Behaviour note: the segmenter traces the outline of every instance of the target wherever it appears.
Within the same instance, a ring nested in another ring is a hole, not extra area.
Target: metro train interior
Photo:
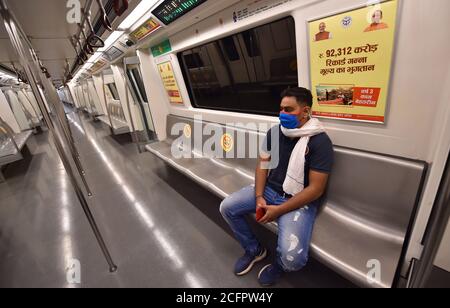
[[[0,288],[84,288],[255,289],[256,294],[265,288],[450,288],[450,30],[449,0],[0,0]]]

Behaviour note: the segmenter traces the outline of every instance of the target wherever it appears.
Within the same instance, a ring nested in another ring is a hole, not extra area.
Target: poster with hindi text
[[[175,104],[183,104],[183,100],[177,83],[171,62],[162,63],[158,65],[158,70],[160,74],[165,89],[169,97],[170,103]]]
[[[390,81],[392,60],[394,48],[397,12],[398,5],[397,0],[390,0],[336,15],[309,22],[311,86],[314,98],[313,115],[319,117],[378,123],[385,123],[385,117]]]

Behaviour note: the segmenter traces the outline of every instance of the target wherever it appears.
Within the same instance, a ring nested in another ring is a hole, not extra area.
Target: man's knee
[[[282,252],[280,255],[280,262],[283,268],[286,272],[295,272],[299,271],[304,268],[307,264],[309,259],[308,253],[302,251],[298,252],[289,252],[285,251],[287,252]]]
[[[223,217],[229,217],[231,213],[230,209],[231,209],[233,205],[230,199],[232,198],[228,197],[227,198],[223,200],[220,206],[220,212]]]
[[[289,272],[293,272],[298,271],[305,267],[308,262],[309,257],[308,252],[309,254],[308,243],[302,243],[299,237],[293,233],[289,237],[286,237],[279,241],[278,254],[280,263],[285,271]]]
[[[256,209],[256,205],[254,199],[254,186],[249,186],[244,188],[240,191],[233,194],[224,199],[220,206],[220,212],[224,218],[231,218],[239,216],[244,215],[251,211],[252,207]]]

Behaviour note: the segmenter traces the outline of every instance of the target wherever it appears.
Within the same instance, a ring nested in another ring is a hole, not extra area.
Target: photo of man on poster
[[[326,31],[326,23],[323,22],[319,24],[319,33],[316,34],[315,39],[316,42],[326,40],[332,39],[332,35],[330,32]]]
[[[386,23],[382,22],[383,16],[383,11],[381,10],[375,10],[372,16],[372,23],[366,28],[364,32],[370,32],[379,30],[388,29],[389,27]]]

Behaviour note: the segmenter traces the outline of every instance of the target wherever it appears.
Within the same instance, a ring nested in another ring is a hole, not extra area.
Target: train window
[[[184,56],[186,65],[189,68],[187,69],[192,69],[202,67],[204,67],[204,64],[199,54],[197,53],[193,53],[191,54],[187,54]]]
[[[227,37],[221,40],[222,45],[226,55],[229,61],[238,61],[240,58],[236,45],[232,36],[228,37]]]
[[[113,83],[111,83],[107,85],[114,100],[120,100],[117,88],[115,84]]]
[[[258,41],[256,37],[256,34],[254,30],[250,30],[242,33],[243,38],[246,46],[247,52],[250,57],[256,57],[261,56],[261,53],[258,45]]]
[[[297,56],[295,36],[295,25],[293,17],[288,17],[270,24],[265,25],[213,42],[187,50],[178,54],[184,78],[187,85],[192,104],[196,108],[208,109],[266,115],[277,115],[279,112],[280,94],[285,88],[298,86]],[[276,29],[280,28],[289,29],[275,34],[284,38],[275,38],[272,26]],[[282,50],[279,45],[274,43],[279,41],[283,42]]]

